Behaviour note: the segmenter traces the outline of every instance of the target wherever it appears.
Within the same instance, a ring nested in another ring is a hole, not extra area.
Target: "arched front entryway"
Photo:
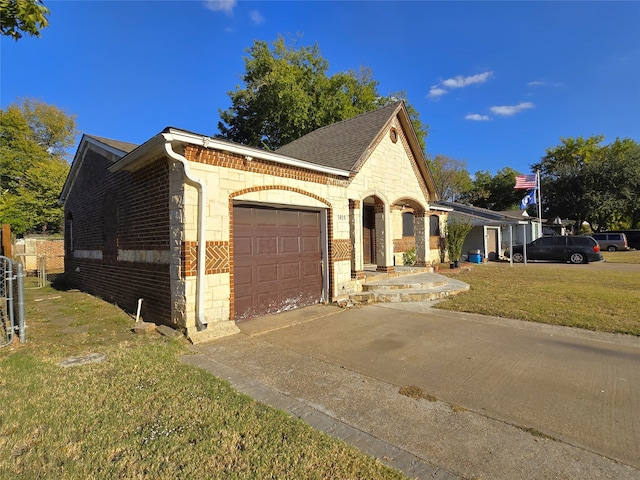
[[[393,250],[393,245],[391,235],[389,206],[383,199],[376,195],[372,195],[365,197],[362,201],[362,235],[361,248],[362,264],[365,269],[374,269],[377,271],[390,273],[394,271]]]
[[[430,262],[430,248],[428,240],[430,227],[427,221],[425,209],[419,202],[411,198],[401,198],[394,201],[391,208],[393,219],[393,236],[394,256],[397,265],[403,265],[403,253],[415,249],[415,266],[427,266]]]

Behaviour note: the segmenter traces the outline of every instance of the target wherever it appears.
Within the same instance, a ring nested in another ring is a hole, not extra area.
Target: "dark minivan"
[[[552,260],[569,262],[576,264],[602,260],[599,243],[590,236],[581,236],[573,235],[571,236],[545,236],[537,239],[526,245],[526,255],[528,260]],[[523,245],[513,245],[513,262],[524,262],[524,256]],[[508,258],[510,253],[508,249],[504,254]]]

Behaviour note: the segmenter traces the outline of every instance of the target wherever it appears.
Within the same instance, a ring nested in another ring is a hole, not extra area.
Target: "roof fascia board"
[[[400,105],[396,113],[403,128],[419,169],[426,183],[428,189],[432,194],[433,198],[428,199],[431,201],[439,201],[439,196],[432,175],[427,165],[427,161],[424,153],[420,146],[416,133],[403,100]]]
[[[231,144],[228,142],[213,138],[190,133],[171,128],[169,131],[174,140],[181,141],[206,148],[211,148],[226,151],[247,157],[254,158],[313,171],[345,177],[349,177],[350,172],[348,171],[331,167],[322,166],[272,152],[265,151],[239,144]]]
[[[446,207],[439,205],[437,205],[429,204],[429,210],[440,211],[446,212],[450,212],[454,211],[454,209],[450,207]]]
[[[146,163],[143,159],[148,158],[150,154],[163,152],[163,147],[165,142],[163,134],[160,133],[151,138],[115,163],[109,168],[109,172],[114,173],[120,171],[130,171],[140,167]]]
[[[119,157],[122,157],[127,154],[127,152],[116,148],[100,141],[90,136],[85,136],[88,142],[92,143],[109,152]]]

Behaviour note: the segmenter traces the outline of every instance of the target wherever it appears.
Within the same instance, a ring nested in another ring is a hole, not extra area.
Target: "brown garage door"
[[[322,291],[322,280],[320,234],[320,212],[243,206],[234,206],[233,226],[234,230],[234,286],[235,300],[234,305],[235,319],[239,320],[314,304],[320,302]]]

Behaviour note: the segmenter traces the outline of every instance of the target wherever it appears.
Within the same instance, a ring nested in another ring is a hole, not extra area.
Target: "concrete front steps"
[[[449,296],[464,292],[469,290],[469,284],[434,273],[418,273],[379,279],[373,279],[364,284],[362,292],[350,294],[349,299],[355,304],[383,303],[392,302],[410,302],[431,301],[445,298]]]

